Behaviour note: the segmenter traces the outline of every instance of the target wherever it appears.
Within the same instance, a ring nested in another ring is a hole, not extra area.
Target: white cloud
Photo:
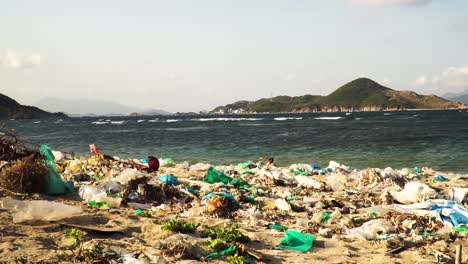
[[[285,80],[287,81],[291,81],[295,79],[296,79],[297,75],[294,73],[290,73],[286,75]]]
[[[172,81],[177,79],[177,75],[176,74],[172,72],[172,74],[171,72],[168,76],[169,80],[171,80]]]
[[[424,86],[428,83],[428,79],[427,76],[424,75],[419,77],[413,82],[414,87],[415,86]]]
[[[29,68],[41,65],[42,63],[42,58],[40,54],[21,55],[11,50],[8,50],[3,53],[4,54],[0,53],[0,67],[3,67],[13,69]]]
[[[437,91],[452,92],[457,92],[462,91],[468,89],[468,65],[460,67],[450,67],[445,70],[439,74],[431,76],[423,75],[416,79],[412,84],[415,86],[422,87]]]
[[[426,5],[432,2],[432,0],[347,0],[352,4],[356,5],[371,6],[421,6]]]

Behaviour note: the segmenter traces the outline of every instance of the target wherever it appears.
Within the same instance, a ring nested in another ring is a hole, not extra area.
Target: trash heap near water
[[[436,172],[429,168],[377,168],[357,169],[331,161],[325,168],[314,164],[294,164],[288,167],[276,167],[270,157],[231,165],[214,166],[209,164],[176,163],[171,159],[158,159],[160,167],[156,171],[148,170],[148,159],[122,159],[101,154],[94,145],[90,157],[79,157],[52,150],[46,146],[25,155],[13,154],[8,146],[2,148],[2,167],[0,171],[0,216],[11,225],[39,227],[45,223],[55,223],[60,227],[48,235],[70,243],[54,256],[56,261],[99,263],[172,263],[185,260],[235,263],[308,263],[331,248],[349,248],[329,257],[342,262],[357,263],[371,262],[374,254],[403,263],[413,263],[404,252],[411,251],[419,258],[434,262],[453,263],[459,258],[466,262],[468,212],[466,208],[468,188],[467,176]],[[20,255],[15,253],[0,255],[1,259],[16,260]],[[454,249],[456,245],[465,245],[458,257]],[[362,245],[361,251],[346,245]],[[33,262],[39,259],[28,259],[27,255],[22,257]],[[322,262],[329,261],[325,256]]]

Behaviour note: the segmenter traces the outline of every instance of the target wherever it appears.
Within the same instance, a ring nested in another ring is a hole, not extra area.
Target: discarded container
[[[88,202],[91,201],[101,202],[104,197],[108,197],[105,189],[92,186],[81,186],[78,192],[79,195],[83,200]]]
[[[327,185],[331,187],[333,191],[337,192],[340,191],[344,190],[346,186],[345,183],[346,183],[346,179],[345,176],[338,174],[331,174],[331,175],[327,177]]]
[[[58,151],[52,151],[52,155],[53,154],[55,158],[55,162],[62,161],[64,158],[64,154],[62,152]]]
[[[108,197],[105,189],[101,187],[87,186],[82,186],[79,190],[79,195],[84,201],[89,202],[104,202],[110,207],[119,207],[121,203],[122,199],[120,198]]]
[[[10,199],[4,199],[0,201],[0,207],[4,209],[13,210],[17,211],[13,215],[13,223],[19,223],[29,221],[55,221],[79,215],[82,213],[82,209],[76,206],[66,205],[61,203],[42,200],[26,201],[21,201]]]
[[[288,212],[292,211],[291,205],[286,201],[283,199],[276,199],[275,201],[275,205],[278,209],[282,211],[286,211]]]
[[[375,239],[377,235],[382,234],[387,234],[391,232],[395,232],[396,228],[387,221],[383,219],[374,219],[376,220],[371,220],[363,224],[362,226],[347,230],[346,229],[347,236],[351,238],[366,239]]]

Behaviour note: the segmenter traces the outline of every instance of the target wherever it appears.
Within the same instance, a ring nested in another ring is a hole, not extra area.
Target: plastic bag
[[[49,173],[47,179],[47,193],[53,195],[69,193],[73,192],[75,190],[69,185],[65,184],[58,173],[56,169],[55,158],[53,154],[51,149],[46,145],[42,145],[40,149],[40,153],[44,156],[44,160],[47,168],[49,169]]]
[[[331,174],[331,175],[327,177],[327,185],[329,186],[336,192],[344,190],[346,186],[346,177],[340,174]]]
[[[233,185],[238,188],[248,188],[252,187],[249,184],[242,180],[238,178],[232,178],[225,175],[220,171],[217,170],[212,167],[210,167],[205,175],[203,179],[205,182],[212,183],[216,183],[220,182],[225,184],[229,184]]]
[[[79,190],[79,195],[84,201],[89,202],[97,202],[99,203],[104,202],[110,207],[119,207],[121,203],[122,199],[120,198],[108,197],[107,194],[106,190],[104,188],[89,186],[82,186]]]
[[[0,207],[4,209],[14,210],[18,211],[13,214],[13,223],[19,223],[27,221],[54,221],[63,219],[82,214],[82,209],[78,207],[74,206],[66,205],[61,203],[42,200],[26,201],[21,201],[10,199],[5,199],[0,201]]]
[[[316,236],[309,234],[304,233],[294,230],[290,229],[285,231],[285,237],[280,240],[280,244],[277,247],[279,248],[293,250],[303,252],[307,252],[312,246],[312,245],[316,238]]]
[[[198,164],[191,165],[189,170],[192,171],[204,171],[208,170],[211,166],[210,164],[200,163],[196,163]]]
[[[463,203],[463,202],[467,196],[468,192],[468,188],[461,188],[453,187],[455,188],[450,188],[447,193],[447,197],[450,201],[451,200],[455,201],[459,203]]]
[[[415,203],[422,202],[430,198],[433,198],[437,196],[437,192],[425,184],[418,182],[411,182],[407,183],[402,191],[394,193],[392,193],[393,198],[399,202],[403,204],[410,204]]]
[[[296,176],[295,179],[297,181],[298,185],[303,186],[309,188],[317,189],[321,189],[322,187],[322,183],[319,182],[310,177],[300,175],[302,176]]]
[[[111,180],[119,182],[124,185],[128,184],[129,181],[139,178],[143,176],[144,175],[137,170],[135,169],[125,169],[114,179]]]
[[[173,185],[179,185],[179,183],[176,177],[175,177],[171,175],[163,175],[159,177],[159,181],[162,183],[169,183]]]
[[[395,232],[396,230],[394,226],[392,225],[387,221],[383,219],[377,219],[366,222],[362,226],[347,230],[346,229],[347,236],[351,238],[368,239],[375,239],[377,235],[390,233],[391,232]]]

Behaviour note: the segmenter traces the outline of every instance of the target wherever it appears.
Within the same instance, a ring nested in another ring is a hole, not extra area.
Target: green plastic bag
[[[234,245],[224,250],[218,252],[214,252],[207,255],[206,256],[207,259],[215,258],[219,258],[228,255],[233,255],[237,248],[237,245]]]
[[[316,238],[316,236],[309,234],[303,233],[299,231],[288,229],[285,233],[285,237],[280,240],[280,244],[276,247],[286,249],[303,252],[307,252],[311,247],[312,249],[312,245]]]
[[[216,183],[220,182],[225,184],[229,184],[233,185],[238,188],[252,188],[249,184],[242,180],[238,178],[232,178],[225,175],[220,171],[217,170],[212,167],[210,167],[205,175],[203,180],[206,182],[211,183]]]
[[[468,226],[466,225],[462,225],[457,227],[456,226],[455,231],[457,234],[468,233]]]
[[[64,183],[56,169],[55,162],[55,158],[50,148],[46,145],[41,145],[40,152],[43,157],[47,168],[48,168],[49,172],[47,179],[47,193],[52,195],[56,195],[61,194],[70,193],[74,191],[72,187]]]

